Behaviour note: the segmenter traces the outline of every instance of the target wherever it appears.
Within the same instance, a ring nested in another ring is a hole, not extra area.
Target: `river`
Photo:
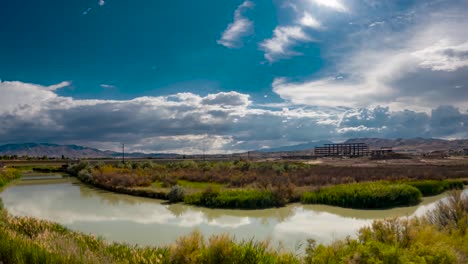
[[[348,236],[355,236],[358,229],[370,223],[375,219],[394,217],[421,215],[431,209],[444,195],[424,198],[422,203],[416,206],[381,210],[359,210],[320,205],[310,205],[292,204],[282,208],[259,210],[226,210],[201,208],[180,204],[166,205],[164,201],[107,192],[83,184],[73,178],[56,175],[44,175],[40,177],[26,177],[14,184],[9,185],[0,194],[6,208],[12,215],[27,216],[54,221],[64,225],[71,229],[100,236],[107,240],[142,245],[161,245],[173,243],[177,238],[197,230],[206,236],[225,233],[232,234],[237,240],[246,239],[271,240],[273,247],[281,246],[291,250],[300,250],[299,246],[310,237],[321,243],[328,243]]]

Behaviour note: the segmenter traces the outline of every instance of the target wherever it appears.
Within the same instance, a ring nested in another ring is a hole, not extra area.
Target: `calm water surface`
[[[311,237],[321,243],[328,243],[347,236],[355,236],[358,229],[372,222],[372,220],[391,217],[421,215],[431,209],[436,201],[442,199],[443,195],[426,198],[419,206],[399,208],[387,210],[358,210],[319,205],[307,205],[293,204],[283,208],[260,210],[231,210],[209,209],[183,205],[165,205],[163,201],[112,193],[96,189],[82,184],[73,178],[45,177],[33,180],[29,177],[4,189],[0,194],[5,206],[11,214],[21,216],[31,216],[60,223],[72,229],[101,236],[108,240],[143,245],[160,245],[172,243],[179,237],[188,234],[196,229],[208,236],[215,234],[228,233],[233,235],[238,239],[256,239],[261,240],[270,239],[275,246],[280,244],[292,250]]]

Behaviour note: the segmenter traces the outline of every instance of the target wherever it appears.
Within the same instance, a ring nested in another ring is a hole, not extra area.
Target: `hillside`
[[[63,155],[70,158],[83,158],[92,157],[96,158],[107,157],[112,157],[116,153],[111,151],[102,151],[97,149],[74,145],[62,145],[43,143],[26,143],[22,144],[9,144],[0,146],[0,155],[12,155],[23,156],[40,157],[44,156],[51,157],[60,157]]]
[[[356,138],[345,141],[345,143],[364,143],[368,144],[372,148],[391,147],[397,150],[415,150],[427,152],[431,151],[444,150],[461,150],[468,147],[468,139],[454,140],[448,140],[429,138],[422,138],[400,139],[392,139],[370,138]]]

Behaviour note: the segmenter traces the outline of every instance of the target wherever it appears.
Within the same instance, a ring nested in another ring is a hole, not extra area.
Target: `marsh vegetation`
[[[289,202],[318,203],[354,208],[384,208],[417,204],[421,197],[438,194],[446,190],[463,188],[463,181],[454,179],[466,177],[468,173],[468,166],[436,166],[428,171],[410,166],[404,167],[391,166],[387,167],[372,167],[368,168],[323,166],[289,162],[248,162],[244,161],[222,162],[204,162],[184,161],[164,164],[157,164],[149,162],[114,165],[99,164],[92,166],[84,162],[73,165],[68,168],[69,173],[76,176],[83,181],[104,189],[122,193],[169,200],[173,202],[183,201],[188,204],[216,208],[256,209],[283,206]]]

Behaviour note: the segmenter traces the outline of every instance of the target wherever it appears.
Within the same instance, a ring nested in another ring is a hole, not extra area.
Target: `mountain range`
[[[0,145],[0,156],[5,155],[11,155],[37,157],[43,156],[60,158],[62,155],[69,158],[116,158],[122,156],[121,152],[107,151],[103,151],[95,148],[73,145],[63,145],[44,143],[25,143],[21,144],[12,144]],[[378,149],[382,147],[391,147],[395,150],[414,150],[422,152],[427,152],[441,150],[457,150],[468,149],[468,139],[450,140],[427,138],[395,139],[369,138],[353,138],[345,141],[344,143],[365,143],[369,145],[371,149]],[[318,146],[334,142],[323,140],[321,141],[315,141],[296,145],[286,146],[282,146],[271,148],[258,150],[258,152],[278,152],[301,151],[311,150]],[[125,153],[126,157],[138,158],[157,157],[171,158],[179,156],[176,154],[147,153],[131,152],[133,153]]]
[[[122,156],[122,152],[108,151],[103,151],[98,149],[74,145],[63,145],[44,143],[24,143],[22,144],[8,144],[0,146],[0,156],[5,155],[15,155],[20,156],[41,157],[43,156],[60,158],[62,155],[68,158],[113,158]],[[146,153],[132,152],[130,153],[125,153],[126,157],[140,158],[149,157],[171,157],[178,156],[174,154]]]
[[[370,148],[377,149],[384,147],[391,147],[395,150],[415,150],[424,152],[446,150],[459,150],[468,149],[468,139],[448,140],[432,138],[425,138],[395,139],[369,138],[356,138],[345,141],[345,143],[364,143],[369,144]]]

